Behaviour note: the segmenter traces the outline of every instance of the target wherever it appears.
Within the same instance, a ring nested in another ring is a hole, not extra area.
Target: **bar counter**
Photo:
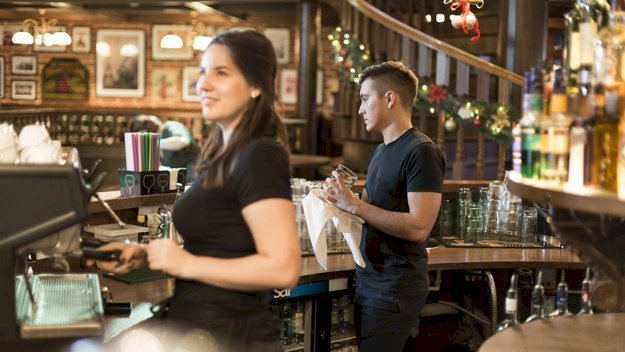
[[[625,324],[625,313],[604,313],[601,314],[561,317],[550,320],[541,320],[521,325],[504,331],[486,340],[478,352],[523,351],[579,352],[594,351],[625,351],[625,337],[622,332]]]
[[[566,249],[526,249],[494,248],[448,248],[440,246],[428,249],[429,257],[429,270],[486,269],[499,269],[523,267],[545,268],[583,269],[586,265]],[[113,292],[115,301],[131,301],[135,305],[144,302],[156,303],[173,295],[173,279],[166,279],[129,285],[106,277],[101,275],[101,285],[106,286]],[[302,258],[302,265],[300,283],[319,281],[348,277],[352,275],[356,265],[353,260],[351,254],[334,254],[328,256],[328,271],[324,270],[317,262],[314,256],[307,256]]]

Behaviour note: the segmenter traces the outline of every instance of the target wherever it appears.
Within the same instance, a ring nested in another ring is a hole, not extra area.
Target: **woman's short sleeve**
[[[252,142],[242,149],[230,178],[238,199],[241,208],[259,200],[271,198],[278,198],[291,199],[290,192],[290,167],[288,154],[285,149],[274,140],[268,138],[264,138]]]

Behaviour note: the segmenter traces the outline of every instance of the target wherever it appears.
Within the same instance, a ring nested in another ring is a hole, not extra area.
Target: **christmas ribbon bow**
[[[442,100],[446,99],[446,88],[442,85],[436,85],[432,83],[430,86],[430,91],[429,95],[430,103],[435,103],[440,104]]]
[[[462,29],[467,35],[469,31],[467,21],[466,19],[469,14],[473,14],[475,18],[475,23],[474,28],[476,35],[471,38],[471,41],[475,41],[479,39],[481,35],[479,27],[479,22],[474,14],[470,10],[470,0],[457,0],[449,6],[452,11],[455,11],[460,8],[462,9],[461,18],[462,16]]]

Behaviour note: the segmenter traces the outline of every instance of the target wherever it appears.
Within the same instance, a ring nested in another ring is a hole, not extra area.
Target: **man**
[[[443,154],[430,138],[412,126],[411,114],[419,81],[412,71],[400,62],[386,62],[368,68],[362,73],[360,94],[361,102],[359,113],[364,120],[368,132],[381,132],[383,140],[370,157],[365,188],[360,201],[345,185],[339,174],[333,171],[333,179],[326,179],[327,187],[324,197],[339,208],[362,218],[365,222],[360,249],[365,259],[366,268],[357,267],[355,297],[361,352],[378,351],[402,351],[413,327],[418,326],[419,316],[429,292],[427,265],[426,241],[437,217],[441,202],[445,165]]]

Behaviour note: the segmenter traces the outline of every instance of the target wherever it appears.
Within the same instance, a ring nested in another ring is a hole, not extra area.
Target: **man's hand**
[[[360,201],[345,183],[343,179],[338,172],[334,171],[332,173],[333,178],[326,178],[324,186],[324,191],[322,194],[322,198],[336,206],[340,209],[355,215],[358,204]]]

